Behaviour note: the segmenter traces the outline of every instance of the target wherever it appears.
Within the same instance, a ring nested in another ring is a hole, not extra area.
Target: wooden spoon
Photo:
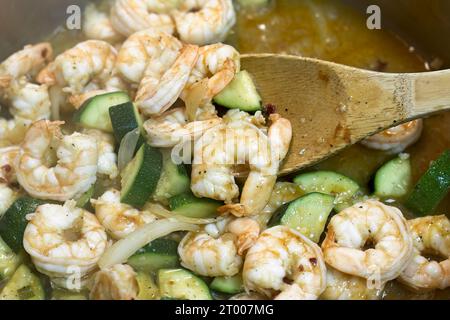
[[[294,56],[267,54],[243,55],[242,68],[249,71],[254,77],[264,102],[274,104],[277,112],[291,121],[293,126],[293,139],[290,151],[285,161],[280,174],[285,175],[319,162],[347,147],[356,143],[367,137],[394,126],[441,111],[450,110],[450,70],[422,73],[400,74],[368,71],[319,60]]]

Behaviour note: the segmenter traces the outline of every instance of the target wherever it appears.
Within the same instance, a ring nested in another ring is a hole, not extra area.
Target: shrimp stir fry
[[[445,215],[440,216],[432,216],[414,219],[408,222],[411,230],[414,247],[414,255],[410,262],[399,278],[400,281],[414,289],[420,290],[444,289],[450,286],[450,221]],[[430,260],[422,255],[431,254],[440,257],[445,260],[439,262],[435,260]]]
[[[399,209],[387,206],[375,200],[366,200],[342,211],[331,219],[326,237],[322,244],[325,261],[334,268],[342,272],[367,279],[380,285],[396,278],[401,274],[408,264],[412,256],[413,250],[412,241],[406,221]],[[364,250],[366,245],[371,245],[374,247]]]
[[[74,199],[86,192],[95,182],[98,168],[98,150],[96,138],[79,133],[75,133],[69,136],[64,136],[60,129],[61,122],[51,122],[43,120],[35,123],[29,129],[21,146],[16,161],[16,168],[17,178],[21,186],[31,195],[40,199],[63,201]]]
[[[251,247],[258,237],[260,230],[258,223],[252,219],[246,218],[240,218],[233,220],[225,220],[213,225],[208,225],[203,232],[197,233],[188,233],[183,239],[179,246],[178,250],[183,266],[203,276],[232,276],[237,274],[242,266],[244,252]]]
[[[287,227],[281,226],[268,229],[262,233],[256,242],[249,250],[246,257],[243,269],[243,276],[245,287],[248,291],[255,291],[267,297],[282,300],[308,300],[317,299],[326,287],[326,269],[320,248],[314,243],[301,234]]]
[[[368,189],[349,178],[325,171],[308,173],[308,179],[280,180],[281,167],[290,150],[293,133],[291,122],[271,106],[263,107],[262,103],[270,94],[257,92],[258,84],[245,74],[246,61],[230,43],[236,40],[227,37],[237,20],[233,0],[112,0],[85,6],[82,40],[54,57],[51,44],[45,42],[27,46],[0,63],[0,103],[6,112],[0,120],[0,233],[2,246],[14,248],[10,235],[17,237],[34,265],[28,272],[46,275],[54,289],[81,293],[91,300],[140,300],[161,298],[212,298],[203,277],[217,277],[210,287],[219,292],[224,282],[233,300],[313,300],[317,299],[362,300],[384,299],[395,281],[410,292],[431,295],[450,288],[450,221],[445,215],[424,217],[407,221],[398,207],[389,206],[364,194]],[[385,154],[402,152],[418,140],[423,130],[423,120],[416,120],[369,137],[362,144]],[[383,167],[384,174],[377,175],[376,189],[381,189],[387,176],[386,193],[410,177],[412,161]],[[333,201],[330,194],[310,198],[311,190],[349,196],[350,201]],[[0,299],[14,275],[0,280]],[[7,264],[0,253],[0,271]],[[366,199],[345,209],[355,199]],[[265,30],[265,22],[258,23],[258,29]]]
[[[68,201],[63,205],[46,204],[37,208],[36,212],[27,217],[30,221],[25,230],[23,246],[32,259],[34,264],[39,271],[49,276],[54,282],[63,287],[70,287],[70,277],[77,273],[82,279],[96,269],[98,261],[108,246],[107,234],[94,215],[77,207],[74,201]]]

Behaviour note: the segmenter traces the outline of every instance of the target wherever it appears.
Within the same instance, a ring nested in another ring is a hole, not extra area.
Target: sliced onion
[[[186,108],[186,114],[189,121],[195,121],[197,113],[198,108],[202,105],[204,100],[207,95],[208,87],[208,79],[203,79],[197,83],[193,86],[190,92],[185,100]]]
[[[180,215],[168,210],[162,206],[158,204],[152,203],[147,203],[144,210],[159,217],[174,220],[181,222],[197,225],[205,225],[209,224],[216,223],[224,219],[223,217],[205,219],[199,218],[193,218],[187,217]]]
[[[53,121],[57,121],[61,119],[60,113],[60,108],[64,100],[64,94],[61,89],[61,88],[56,86],[52,86],[49,90],[49,95],[51,106],[51,118]]]
[[[138,141],[140,137],[140,132],[139,128],[134,129],[134,130],[127,133],[122,140],[119,148],[118,157],[118,166],[120,171],[122,171],[133,158],[134,154]]]
[[[154,240],[179,231],[198,231],[199,227],[192,224],[185,223],[168,219],[162,219],[146,225],[133,232],[125,238],[117,242],[107,250],[101,258],[98,263],[101,269],[107,268],[117,264],[125,263],[128,259],[130,257],[138,250]]]

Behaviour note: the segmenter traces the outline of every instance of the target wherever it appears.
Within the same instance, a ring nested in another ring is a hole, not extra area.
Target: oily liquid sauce
[[[409,45],[387,30],[370,30],[366,28],[366,18],[351,8],[332,0],[274,0],[269,8],[261,10],[239,9],[237,24],[227,41],[242,53],[281,53],[307,56],[362,68],[388,72],[417,72],[426,71],[425,62]],[[423,135],[418,143],[406,150],[411,156],[414,179],[416,182],[427,169],[431,161],[435,159],[445,150],[450,148],[450,112],[426,119]],[[338,155],[317,165],[314,169],[336,171],[353,178],[362,186],[368,186],[373,172],[393,156],[383,152],[371,150],[357,145],[342,152]],[[386,285],[384,299],[450,299],[450,290],[431,292],[419,294],[411,292],[393,280]],[[79,33],[68,32],[61,28],[50,37],[57,53],[71,47],[85,38]],[[443,201],[439,212],[447,213],[446,208],[450,208],[450,196]]]

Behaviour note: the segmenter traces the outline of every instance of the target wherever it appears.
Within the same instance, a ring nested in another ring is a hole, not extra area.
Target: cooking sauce
[[[362,15],[352,8],[333,0],[276,0],[269,7],[261,10],[239,10],[237,24],[227,41],[242,53],[284,53],[318,58],[352,66],[386,72],[417,72],[426,71],[425,61],[414,49],[395,34],[387,30],[369,30],[366,26],[367,17]],[[450,148],[450,112],[426,119],[423,135],[418,143],[406,150],[411,156],[414,179],[416,182],[426,170],[432,160],[436,159],[443,151]],[[386,153],[368,149],[357,144],[334,157],[317,165],[313,169],[337,171],[354,179],[362,186],[368,186],[371,178],[376,169],[393,156]],[[391,282],[386,287],[383,299],[450,299],[450,290],[419,294],[411,292],[396,282]],[[50,40],[55,46],[55,51],[60,52],[83,40],[82,34],[61,29],[51,35]],[[448,214],[447,210],[450,206],[450,196],[440,206],[439,211]]]

